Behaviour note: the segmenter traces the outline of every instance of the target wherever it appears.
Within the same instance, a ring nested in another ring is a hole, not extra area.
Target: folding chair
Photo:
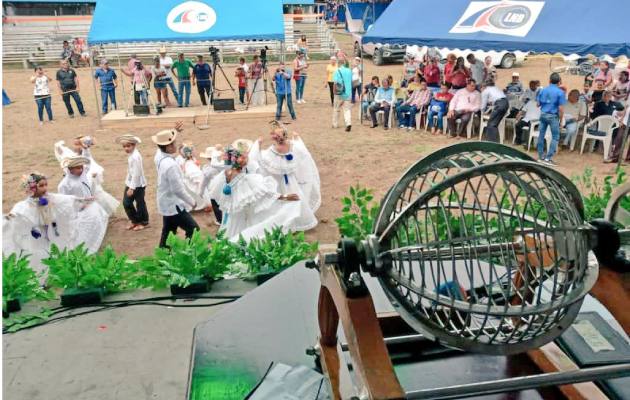
[[[586,125],[583,134],[580,154],[582,154],[587,140],[602,141],[604,146],[604,160],[608,159],[608,157],[612,142],[612,138],[614,129],[619,127],[619,122],[611,116],[605,115],[596,118]]]

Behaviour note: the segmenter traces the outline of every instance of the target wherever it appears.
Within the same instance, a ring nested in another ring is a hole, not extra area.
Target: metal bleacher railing
[[[60,58],[63,40],[71,41],[75,37],[86,38],[90,28],[91,17],[66,20],[25,20],[15,19],[3,21],[3,64],[17,64],[27,68],[40,64],[57,62]],[[119,54],[125,60],[130,54],[136,54],[143,59],[149,59],[157,54],[157,49],[164,44],[170,53],[181,51],[191,56],[198,53],[207,54],[209,46],[215,46],[221,49],[221,56],[234,58],[243,55],[251,55],[265,46],[269,47],[271,56],[281,53],[281,48],[279,42],[249,40],[251,41],[217,41],[162,43],[154,42],[124,43],[96,46],[92,49],[97,57],[115,58]],[[321,14],[286,14],[285,19],[285,53],[290,57],[292,52],[297,49],[296,43],[302,35],[306,35],[310,54],[318,53],[328,55],[335,51],[337,45]]]

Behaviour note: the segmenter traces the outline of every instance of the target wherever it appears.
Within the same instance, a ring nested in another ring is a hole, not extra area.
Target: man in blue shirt
[[[344,123],[346,127],[345,129],[346,133],[351,131],[351,111],[352,105],[351,101],[352,89],[352,73],[347,60],[340,58],[339,61],[339,67],[333,75],[333,79],[334,85],[333,89],[334,93],[333,112],[332,122],[333,128],[338,128],[338,114],[341,108],[343,110]]]
[[[102,113],[107,115],[108,109],[108,99],[112,100],[111,101],[112,110],[117,108],[115,94],[115,89],[117,86],[117,76],[114,70],[110,68],[107,60],[103,59],[101,62],[101,67],[96,70],[94,76],[95,80],[99,82],[101,91]]]
[[[197,55],[197,62],[193,68],[192,84],[193,86],[197,85],[197,88],[199,96],[203,105],[207,105],[206,96],[210,99],[211,93],[211,81],[212,69],[210,65],[203,60],[203,55]]]
[[[377,91],[374,100],[374,104],[368,109],[372,120],[372,124],[371,128],[374,128],[378,126],[376,115],[379,111],[384,111],[384,129],[387,130],[389,129],[388,123],[391,110],[395,101],[395,93],[388,78],[382,79],[382,86]]]
[[[291,89],[291,85],[292,71],[287,69],[286,68],[284,62],[280,61],[279,65],[274,75],[273,82],[275,85],[275,89],[277,104],[276,114],[275,119],[280,121],[283,104],[286,98],[288,110],[293,120],[296,120],[296,117],[292,102]]]
[[[539,92],[536,99],[541,111],[538,142],[537,147],[539,157],[538,161],[547,165],[552,166],[557,165],[551,160],[557,149],[560,136],[560,121],[562,120],[564,112],[564,105],[566,101],[565,93],[559,87],[561,80],[560,75],[556,73],[552,73],[550,77],[550,85],[543,89]],[[544,153],[545,146],[544,146],[547,127],[551,128],[552,139],[547,154]]]

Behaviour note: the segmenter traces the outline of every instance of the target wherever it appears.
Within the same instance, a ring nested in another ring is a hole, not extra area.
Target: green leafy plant
[[[241,249],[236,260],[248,266],[248,276],[254,276],[269,273],[277,273],[291,266],[300,261],[308,258],[314,256],[318,249],[318,242],[311,243],[307,242],[303,232],[283,234],[282,229],[278,227],[266,232],[264,238],[254,238],[247,242],[241,238],[239,244]]]
[[[617,187],[625,182],[627,178],[627,174],[620,168],[616,170],[615,176],[606,176],[601,184],[596,177],[594,177],[592,168],[587,167],[582,175],[574,176],[573,180],[579,188],[582,195],[585,209],[585,217],[587,221],[597,218],[603,218],[606,207],[611,198],[612,193]],[[630,201],[627,197],[621,201],[621,207],[630,211]]]
[[[138,285],[142,287],[151,287],[155,289],[164,288],[172,284],[185,287],[190,284],[191,279],[202,277],[216,279],[220,277],[226,272],[236,256],[236,247],[220,232],[215,239],[196,230],[190,239],[184,239],[172,234],[167,239],[167,248],[156,248],[153,256],[144,258],[139,261]]]
[[[15,315],[13,315],[9,318],[3,320],[3,333],[12,333],[29,327],[35,325],[39,324],[49,319],[53,312],[53,311],[47,308],[42,308],[39,312],[35,313],[22,313]]]
[[[109,292],[116,292],[136,287],[135,282],[135,271],[133,265],[126,256],[118,256],[109,245],[98,254],[89,254],[83,244],[71,250],[66,249],[61,250],[53,244],[50,251],[50,256],[42,262],[49,266],[49,275],[48,282],[50,286],[66,289],[79,289],[102,288]]]
[[[374,200],[373,191],[357,185],[358,186],[349,188],[350,197],[342,197],[342,216],[335,220],[337,224],[339,231],[342,236],[354,239],[357,241],[361,240],[371,233],[379,210],[379,206]]]
[[[7,257],[3,256],[2,273],[2,287],[3,309],[6,309],[6,303],[11,300],[19,299],[23,303],[27,302],[34,299],[41,300],[48,300],[54,295],[40,286],[38,275],[30,268],[29,260],[29,256],[24,254],[17,254],[13,253]]]

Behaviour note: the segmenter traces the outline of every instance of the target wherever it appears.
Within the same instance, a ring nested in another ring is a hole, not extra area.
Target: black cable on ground
[[[39,323],[24,327],[9,333],[7,328],[3,328],[3,334],[16,333],[25,330],[45,325],[51,323],[97,312],[130,306],[145,305],[161,306],[177,308],[194,308],[218,306],[236,301],[241,296],[205,296],[188,295],[184,296],[166,296],[142,299],[134,300],[127,300],[111,301],[94,304],[75,307],[59,307],[52,309],[49,318]],[[219,302],[206,304],[182,304],[164,303],[158,302],[161,300],[196,300],[198,299],[207,299],[224,300]],[[89,307],[93,309],[61,316],[51,319],[50,317],[60,314],[64,312]],[[34,315],[33,319],[39,318]]]

